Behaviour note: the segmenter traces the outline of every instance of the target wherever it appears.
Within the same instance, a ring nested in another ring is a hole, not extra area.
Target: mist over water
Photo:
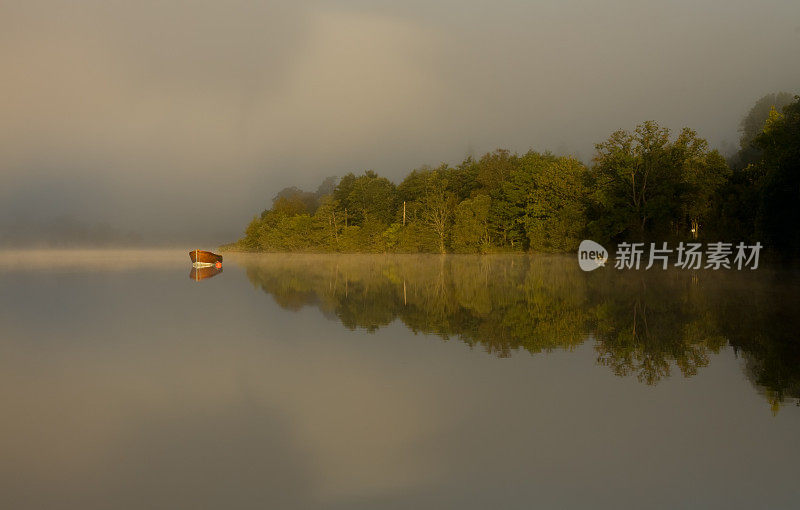
[[[1,252],[0,278],[0,401],[8,411],[0,424],[0,492],[12,508],[270,507],[297,508],[503,507],[619,508],[620,498],[648,508],[673,508],[689,501],[703,508],[761,507],[790,508],[796,500],[800,381],[796,336],[797,272],[777,268],[754,271],[580,271],[574,256],[432,256],[226,255],[224,273],[193,282],[186,251],[61,250]]]

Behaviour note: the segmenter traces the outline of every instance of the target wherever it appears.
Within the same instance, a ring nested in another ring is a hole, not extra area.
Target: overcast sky
[[[654,119],[673,129],[691,126],[718,148],[736,145],[738,121],[757,98],[774,90],[800,93],[800,1],[659,1],[374,1],[314,2],[111,0],[83,1],[0,1],[0,235],[64,218],[79,224],[101,223],[140,233],[146,241],[224,242],[236,239],[251,216],[266,207],[279,189],[293,184],[312,190],[326,176],[373,169],[398,182],[409,170],[424,164],[449,163],[502,146],[522,153],[530,148],[575,154],[588,162],[595,144],[619,128],[631,129],[642,120]]]

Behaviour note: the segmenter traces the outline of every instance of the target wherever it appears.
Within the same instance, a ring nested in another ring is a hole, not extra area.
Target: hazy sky
[[[691,126],[720,150],[736,143],[738,121],[757,98],[772,91],[800,92],[800,1],[566,1],[288,2],[111,0],[81,1],[1,0],[0,9],[0,238],[23,225],[41,225],[59,218],[86,224],[102,223],[141,233],[145,240],[222,242],[235,239],[253,214],[268,206],[275,193],[288,184],[313,189],[326,176],[373,169],[397,181],[413,167],[441,162],[457,163],[468,153],[478,154],[500,146],[523,152],[530,148],[573,153],[588,161],[594,144],[620,128],[632,129],[636,123],[652,118],[670,127]]]

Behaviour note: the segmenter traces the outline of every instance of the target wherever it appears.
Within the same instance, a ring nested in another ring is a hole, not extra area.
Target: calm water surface
[[[789,269],[728,272],[579,270],[573,257],[345,256],[229,255],[221,274],[191,274],[186,251],[6,252],[0,274],[0,507],[13,509],[298,508],[800,508],[800,338],[800,276]]]

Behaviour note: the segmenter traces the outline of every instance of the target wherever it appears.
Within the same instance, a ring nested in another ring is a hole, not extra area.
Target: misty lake
[[[753,271],[581,271],[574,256],[372,256],[227,254],[220,274],[192,273],[186,250],[99,251],[5,252],[0,270],[0,431],[0,504],[8,509],[347,508],[797,508],[800,503],[800,315],[800,275],[795,269],[763,268]]]

